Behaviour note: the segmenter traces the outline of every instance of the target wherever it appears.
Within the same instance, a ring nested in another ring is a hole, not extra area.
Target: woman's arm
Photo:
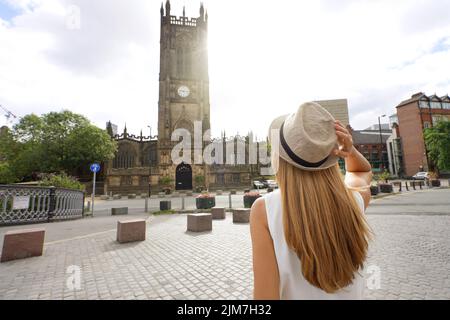
[[[253,205],[251,209],[250,220],[250,228],[252,241],[253,253],[254,290],[254,300],[276,300],[280,299],[279,292],[279,275],[273,243],[268,226],[264,199],[260,197]]]
[[[337,120],[335,124],[337,138],[338,136],[339,150],[335,150],[335,154],[345,159],[346,172],[345,181],[348,186],[354,188],[359,188],[358,192],[362,195],[365,204],[365,208],[367,208],[371,199],[370,186],[372,178],[372,169],[370,164],[366,158],[354,147],[352,137],[346,128]]]

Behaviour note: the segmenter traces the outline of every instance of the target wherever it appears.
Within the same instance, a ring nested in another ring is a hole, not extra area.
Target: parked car
[[[277,189],[278,187],[278,185],[276,181],[274,180],[267,180],[267,184],[268,188]]]
[[[415,180],[425,180],[430,178],[428,172],[419,172],[415,174],[412,178]]]
[[[254,182],[253,180],[253,187],[256,189],[262,189],[266,187],[265,184],[260,181],[255,180]]]

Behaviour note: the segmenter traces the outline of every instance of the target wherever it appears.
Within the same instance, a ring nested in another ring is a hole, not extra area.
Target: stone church
[[[118,151],[114,159],[105,164],[103,185],[105,193],[123,194],[134,193],[159,192],[166,188],[173,190],[190,190],[199,188],[218,189],[235,188],[241,186],[250,187],[252,179],[259,175],[259,164],[248,165],[248,155],[249,151],[248,142],[251,137],[228,137],[224,135],[217,139],[208,139],[207,143],[222,142],[224,152],[220,155],[224,161],[207,165],[194,160],[190,163],[183,162],[178,164],[172,162],[171,153],[174,146],[179,143],[171,140],[172,133],[177,129],[185,129],[194,137],[195,126],[200,124],[202,137],[210,127],[210,107],[207,40],[208,34],[208,15],[202,3],[198,18],[187,18],[183,9],[183,17],[172,16],[170,0],[166,0],[165,6],[161,5],[160,65],[158,115],[158,136],[150,136],[128,134],[126,127],[122,134],[114,134],[111,122],[107,126],[108,133],[118,142]],[[192,154],[203,151],[207,144],[206,142],[192,143]],[[234,145],[234,159],[225,159],[225,147]],[[238,158],[247,160],[236,165]],[[239,142],[246,148],[238,148]]]
[[[193,137],[196,133],[196,128],[201,127],[197,133],[202,137],[211,127],[210,119],[211,111],[210,107],[207,40],[208,36],[208,15],[202,3],[198,18],[187,18],[183,9],[183,16],[179,17],[171,15],[171,0],[167,0],[160,10],[161,27],[160,40],[160,63],[158,117],[158,136],[147,136],[128,134],[126,127],[122,134],[114,133],[113,126],[109,121],[107,129],[112,138],[118,142],[118,151],[114,159],[105,164],[98,184],[99,188],[96,192],[105,194],[156,193],[166,190],[196,190],[201,189],[220,190],[251,187],[252,181],[261,177],[261,169],[268,167],[267,141],[254,142],[251,132],[246,136],[227,137],[224,132],[221,137],[214,139],[208,137],[199,143],[191,142],[191,161],[176,163],[172,162],[171,152],[180,141],[172,141],[172,133],[178,129],[183,129]],[[335,100],[319,101],[319,103],[345,124],[349,125],[347,100]],[[216,161],[208,164],[195,158],[212,144],[218,144],[213,154]]]

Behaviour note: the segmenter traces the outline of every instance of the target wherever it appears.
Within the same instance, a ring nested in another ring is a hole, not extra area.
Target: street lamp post
[[[384,169],[383,160],[383,141],[382,137],[381,122],[381,118],[383,118],[387,116],[385,115],[380,115],[382,116],[378,116],[379,129],[380,141],[380,147],[381,145],[380,154],[380,172]]]
[[[152,128],[151,126],[147,126],[150,130],[149,145],[148,152],[149,154],[147,155],[148,157],[149,174],[148,179],[148,196],[150,199],[151,195],[151,161],[150,152],[151,148],[152,132]]]

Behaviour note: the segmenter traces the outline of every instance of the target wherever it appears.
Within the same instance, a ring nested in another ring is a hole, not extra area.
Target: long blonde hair
[[[323,290],[328,293],[332,293],[351,284],[357,271],[362,269],[367,255],[368,247],[368,242],[371,237],[371,231],[365,219],[364,215],[353,196],[351,191],[346,187],[338,165],[319,171],[307,171],[298,169],[280,158],[276,177],[280,188],[282,200],[284,233],[287,243],[291,249],[295,251],[301,262],[301,271],[304,277],[310,284]]]

